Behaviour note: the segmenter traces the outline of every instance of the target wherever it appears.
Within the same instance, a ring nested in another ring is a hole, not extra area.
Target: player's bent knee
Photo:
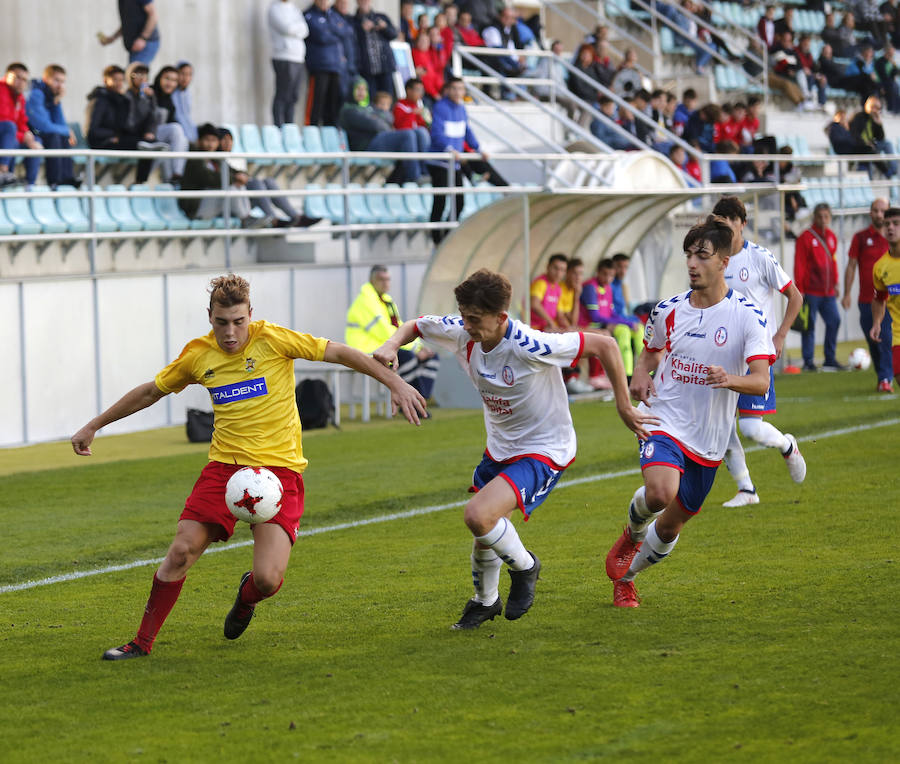
[[[272,568],[267,570],[254,570],[253,575],[253,583],[262,595],[269,595],[277,591],[280,586],[283,579],[283,575],[281,571],[277,571]]]
[[[477,536],[482,536],[488,533],[496,524],[496,519],[492,517],[473,499],[466,504],[464,511],[464,521],[466,525],[473,534]]]
[[[667,506],[671,503],[677,493],[677,485],[673,491],[668,485],[655,483],[646,484],[645,491],[645,499],[648,509],[654,512],[662,511]]]

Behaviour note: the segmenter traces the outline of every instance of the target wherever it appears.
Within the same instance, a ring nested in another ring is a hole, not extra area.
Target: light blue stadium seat
[[[344,207],[344,200],[343,195],[333,194],[325,197],[325,201],[331,221],[337,224],[342,224],[345,222]],[[325,189],[340,189],[342,185],[335,183],[328,183]],[[351,211],[351,221],[352,219],[352,209]]]
[[[9,221],[12,225],[16,234],[23,235],[42,234],[42,226],[33,216],[28,200],[24,198],[6,198],[5,203],[6,215]]]
[[[385,200],[392,222],[403,223],[415,222],[415,218],[409,211],[402,195],[398,194],[385,194]],[[395,183],[388,183],[384,185],[385,190],[400,189],[399,185]]]
[[[154,198],[150,197],[134,197],[131,206],[134,215],[142,225],[144,230],[155,231],[166,230],[167,226],[166,222],[159,213],[154,203]],[[130,187],[132,191],[145,191],[149,190],[149,186],[142,184],[135,184]]]
[[[176,197],[156,197],[152,199],[158,215],[164,222],[166,230],[185,230],[193,228],[210,227],[209,221],[191,221],[178,206]],[[155,190],[162,191],[174,191],[172,184],[164,183],[156,185]],[[192,226],[193,222],[206,224],[201,226]]]
[[[376,216],[372,214],[369,209],[365,195],[358,193],[352,193],[348,195],[348,200],[351,222],[356,223],[370,224],[378,222]],[[347,187],[351,190],[358,191],[362,188],[359,183],[349,183]]]
[[[48,197],[36,197],[30,200],[31,211],[34,218],[41,226],[43,233],[64,233],[68,231],[68,227],[65,221],[60,217],[53,199]],[[50,191],[49,186],[43,185],[38,185],[34,187],[34,192],[46,192]]]
[[[99,232],[113,232],[118,230],[118,225],[111,215],[109,211],[106,198],[98,197],[93,200],[95,226],[95,230]],[[83,208],[86,216],[89,216],[90,208],[90,200],[84,198],[83,203]],[[100,186],[95,188],[100,191]]]
[[[339,153],[347,150],[347,144],[341,134],[341,132],[337,127],[331,126],[324,126],[319,129],[324,152],[332,152]],[[341,159],[335,159],[331,161],[336,165],[341,165]]]
[[[409,212],[413,217],[416,222],[424,222],[429,220],[431,211],[433,196],[430,185],[420,187],[415,183],[411,182],[407,182],[403,184],[403,189],[414,189],[419,191],[419,193],[409,194],[404,196],[404,201]]]
[[[261,131],[262,143],[265,151],[269,153],[285,153],[285,149],[281,129],[274,125],[263,125]],[[288,159],[274,159],[273,162],[277,165],[287,165],[293,163]]]
[[[65,223],[69,232],[76,233],[82,233],[90,230],[90,224],[81,204],[81,200],[75,197],[56,199],[56,205],[57,211],[60,217]],[[57,191],[66,192],[72,192],[76,191],[75,186],[65,185],[61,185],[57,187]]]
[[[727,66],[719,65],[714,66],[714,75],[716,88],[721,91],[729,90],[728,83],[728,77]]]
[[[128,198],[123,196],[109,197],[106,200],[109,213],[121,231],[138,231],[142,230],[143,226],[140,220],[135,216]],[[120,184],[112,184],[105,189],[110,192],[125,192],[125,187]]]
[[[249,123],[241,124],[240,133],[244,152],[251,153],[255,153],[260,154],[265,152],[265,148],[263,144],[259,129],[255,124]],[[257,158],[249,161],[260,166],[268,166],[273,164],[274,160],[266,158]]]
[[[323,140],[321,130],[318,126],[309,125],[303,127],[302,132],[303,142],[308,152],[313,153],[324,153],[326,150],[323,145]],[[327,166],[339,163],[338,160],[319,158],[311,161],[316,165]]]
[[[304,198],[304,212],[309,217],[324,219],[330,219],[331,215],[324,196],[318,195],[309,195]],[[306,185],[306,190],[310,191],[319,190],[319,185],[311,183]]]
[[[285,123],[281,128],[283,145],[286,152],[297,154],[304,154],[308,151],[303,142],[302,136],[298,125],[291,123]],[[312,164],[312,160],[305,158],[298,158],[293,160],[293,163],[300,166],[307,166]]]
[[[0,235],[11,235],[15,233],[15,228],[11,221],[8,218],[5,211],[5,205],[2,196],[0,196]]]
[[[375,183],[367,183],[366,188],[370,190],[366,197],[367,205],[376,223],[386,223],[399,222],[394,220],[387,201],[387,196],[380,192],[383,188]]]

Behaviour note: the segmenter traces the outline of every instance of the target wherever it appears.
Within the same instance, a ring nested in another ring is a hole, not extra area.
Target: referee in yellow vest
[[[370,272],[369,281],[364,284],[348,311],[345,338],[346,344],[366,354],[371,354],[389,338],[403,322],[396,304],[388,293],[392,277],[385,265],[374,265]],[[403,380],[418,390],[427,401],[431,396],[439,364],[439,357],[418,339],[399,350],[397,371]]]

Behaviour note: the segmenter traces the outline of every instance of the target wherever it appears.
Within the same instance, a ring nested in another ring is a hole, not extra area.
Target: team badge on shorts
[[[746,267],[742,267],[739,272],[739,279],[743,282],[747,282],[749,278],[749,271]]]
[[[507,365],[503,367],[501,374],[504,383],[511,387],[514,384],[515,378],[514,372],[510,366]]]
[[[246,360],[245,370],[249,372],[253,371],[255,368],[255,361],[252,357],[248,357]]]
[[[714,335],[714,341],[716,345],[720,347],[726,344],[728,337],[727,329],[723,326],[720,326],[716,331]]]
[[[641,458],[646,458],[648,459],[652,457],[655,450],[655,447],[653,443],[648,441],[642,441],[640,448],[640,454]]]

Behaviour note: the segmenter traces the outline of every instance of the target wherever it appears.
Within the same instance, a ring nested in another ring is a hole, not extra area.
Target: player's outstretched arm
[[[136,387],[127,393],[105,411],[90,421],[71,437],[71,442],[75,453],[79,455],[91,455],[90,445],[97,431],[108,424],[117,421],[152,405],[166,395],[156,385],[153,380]]]
[[[750,361],[748,375],[728,375],[721,366],[710,366],[706,379],[709,386],[715,388],[727,388],[739,393],[758,396],[763,396],[767,393],[770,381],[769,370],[769,362],[767,358],[761,358]]]
[[[658,423],[658,419],[654,416],[642,412],[632,406],[629,394],[628,383],[617,342],[611,337],[599,334],[585,333],[584,338],[585,345],[584,350],[586,354],[595,356],[600,360],[614,390],[617,411],[626,426],[634,432],[641,438],[649,438],[649,434],[642,425]]]
[[[417,338],[416,320],[410,320],[403,323],[394,333],[391,337],[382,344],[382,346],[375,350],[372,356],[376,361],[384,366],[395,369],[398,368],[397,352],[403,346]]]
[[[341,343],[329,341],[323,358],[326,362],[337,363],[373,377],[390,389],[392,410],[395,415],[400,409],[409,422],[418,425],[420,416],[424,417],[426,413],[426,403],[421,394],[390,369],[372,357]]]

